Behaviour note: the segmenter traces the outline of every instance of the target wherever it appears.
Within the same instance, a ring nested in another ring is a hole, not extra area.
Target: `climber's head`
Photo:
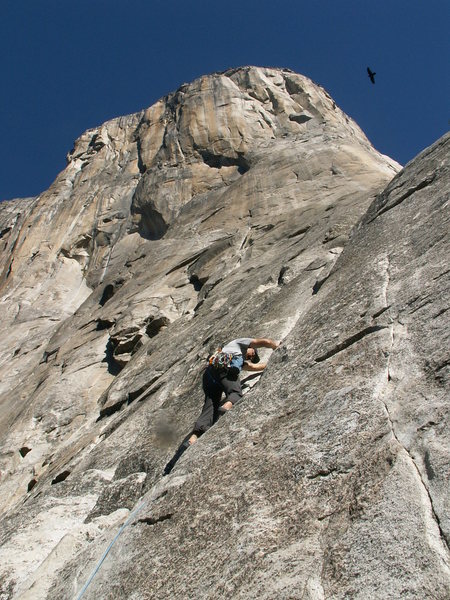
[[[258,363],[260,360],[260,358],[256,350],[256,349],[250,347],[247,349],[246,356],[246,360],[248,360],[252,362],[253,363]]]

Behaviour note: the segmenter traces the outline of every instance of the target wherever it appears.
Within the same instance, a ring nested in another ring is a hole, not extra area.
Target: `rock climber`
[[[164,474],[169,474],[183,453],[193,444],[217,421],[220,416],[232,408],[243,397],[239,375],[241,370],[259,372],[265,369],[267,363],[261,363],[256,348],[268,348],[274,350],[279,346],[279,342],[264,338],[237,338],[226,344],[210,357],[203,376],[203,389],[205,396],[202,412],[195,423],[192,431],[183,441],[172,458],[165,467]],[[226,398],[221,399],[224,393]]]

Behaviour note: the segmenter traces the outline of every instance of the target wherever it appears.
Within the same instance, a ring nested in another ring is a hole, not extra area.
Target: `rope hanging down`
[[[76,599],[76,600],[80,600],[83,596],[92,581],[109,553],[111,549],[124,530],[145,505],[144,500],[129,516],[109,545],[83,587]]]

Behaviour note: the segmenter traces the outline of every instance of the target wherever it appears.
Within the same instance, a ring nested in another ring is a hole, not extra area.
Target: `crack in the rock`
[[[69,470],[65,470],[57,475],[51,482],[52,485],[55,485],[61,482],[65,481],[70,474],[71,473]]]
[[[386,402],[381,398],[380,398],[385,410],[393,437],[399,445],[404,450],[414,466],[417,473],[429,500],[431,512],[439,530],[441,538],[447,547],[449,546],[448,541],[441,526],[439,518],[435,510],[430,492],[423,479],[419,468],[408,450],[401,442],[395,430],[395,427]],[[394,336],[394,324],[389,327],[391,334],[391,341],[389,351],[387,352],[386,373],[387,385],[388,387],[392,379],[390,373],[390,362],[395,341]],[[390,308],[388,297],[388,288],[391,280],[390,273],[390,263],[389,256],[387,256],[386,273],[387,278],[384,293],[386,306]],[[415,298],[414,301],[418,299],[419,298]]]
[[[450,273],[450,270],[446,270],[448,271],[445,271],[434,277],[433,276],[433,281],[434,281]]]
[[[450,359],[445,359],[441,362],[436,364],[435,371],[437,373],[441,370],[450,365]]]
[[[136,390],[128,393],[127,403],[130,404],[135,400],[142,401],[146,395],[152,391],[152,387],[155,382],[160,378],[161,374],[160,372],[156,372],[146,383]]]
[[[381,215],[386,212],[397,206],[414,193],[423,189],[430,185],[434,181],[436,177],[436,171],[434,173],[415,186],[409,189],[401,195],[391,204],[387,204],[382,207],[376,212],[375,216],[371,218],[368,222],[370,223],[372,222]]]
[[[184,267],[193,263],[205,253],[207,252],[209,248],[203,248],[203,249],[191,255],[187,258],[184,259],[165,273],[166,276]]]
[[[317,517],[317,520],[320,521],[324,520],[334,515],[339,513],[341,511],[338,509],[327,513],[326,513]]]
[[[396,432],[393,420],[386,402],[381,397],[381,401],[384,407],[389,423],[392,434],[394,438],[401,448],[405,451],[416,471],[428,498],[430,506],[431,513],[437,525],[441,537],[448,550],[449,544],[444,531],[443,531],[438,514],[435,510],[432,497],[428,488],[423,478],[419,468],[414,459],[406,447],[400,440]],[[387,355],[386,374],[387,372],[387,386],[391,380],[390,371],[390,364],[391,356],[394,344],[394,327],[390,326],[391,334],[391,344],[390,349]]]
[[[225,207],[223,206],[221,206],[202,219],[200,222],[200,224],[202,224],[211,218],[219,212],[225,209]]]
[[[12,228],[11,227],[7,227],[0,231],[0,239],[2,239],[6,234],[10,232]]]
[[[442,528],[439,517],[435,510],[432,497],[428,488],[423,478],[419,468],[414,459],[406,447],[402,444],[397,435],[395,429],[389,410],[386,403],[382,400],[388,419],[390,426],[392,434],[399,445],[406,453],[410,460],[416,471],[428,498],[432,515],[436,523],[439,530],[440,536],[443,541],[449,550],[449,543],[446,537],[445,533]]]
[[[159,517],[145,517],[138,519],[136,523],[144,523],[150,525],[152,525],[169,520],[173,517],[173,513],[167,513],[169,514],[162,515]]]
[[[390,305],[386,306],[385,306],[373,314],[372,317],[373,319],[377,319],[380,316],[386,311],[389,310],[390,306]]]
[[[140,402],[147,398],[147,396],[152,394],[158,390],[164,382],[154,385],[158,381],[161,376],[161,373],[157,372],[140,388],[127,394],[127,395],[120,398],[114,403],[100,409],[99,415],[95,421],[98,422],[107,417],[119,411],[125,404],[129,405],[135,401]]]
[[[316,295],[322,286],[326,281],[328,279],[329,275],[326,276],[326,277],[319,279],[317,279],[313,286],[312,295]]]
[[[366,328],[350,337],[338,344],[327,352],[319,357],[315,358],[315,362],[322,362],[341,352],[362,339],[368,335],[389,328],[385,325],[375,325]]]
[[[339,470],[336,468],[332,468],[328,470],[324,469],[319,470],[318,472],[310,475],[307,475],[307,479],[313,480],[319,478],[326,478]]]
[[[421,298],[422,301],[417,307],[413,308],[409,311],[411,315],[418,311],[425,306],[429,305],[429,304],[433,303],[434,299],[433,297],[427,296],[425,298]],[[415,299],[416,300],[420,299],[420,295],[419,298]],[[410,305],[411,306],[412,302]]]
[[[305,226],[287,236],[287,239],[291,239],[295,237],[297,237],[301,235],[305,235],[309,230],[312,227],[309,224]]]
[[[446,307],[435,313],[437,314],[432,315],[432,319],[436,319],[437,318],[446,312],[450,309],[450,307]]]

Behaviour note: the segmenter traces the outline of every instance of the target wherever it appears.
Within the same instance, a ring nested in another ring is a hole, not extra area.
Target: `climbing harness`
[[[80,600],[83,596],[109,553],[111,549],[124,530],[131,522],[135,516],[139,513],[146,503],[143,501],[129,516],[107,548],[85,584],[76,599],[76,600]]]
[[[230,366],[233,359],[233,354],[218,351],[211,355],[208,362],[211,367],[218,369],[226,369]]]

